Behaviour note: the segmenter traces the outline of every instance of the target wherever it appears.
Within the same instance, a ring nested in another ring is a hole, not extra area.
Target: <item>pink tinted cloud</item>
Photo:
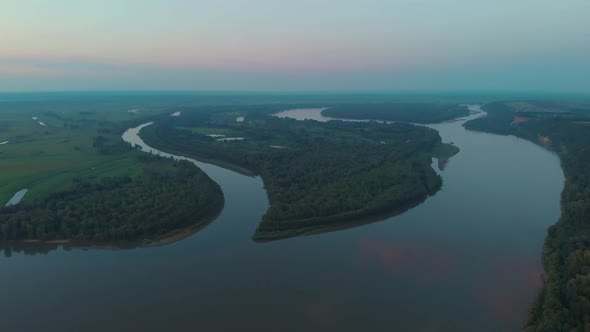
[[[56,73],[56,71],[51,69],[33,66],[19,65],[0,65],[0,75],[14,76],[31,77],[41,77],[54,76]]]
[[[79,57],[0,57],[0,75],[19,77],[59,78],[76,77],[111,77],[122,76],[126,74],[126,66],[108,62],[104,60],[83,58]]]

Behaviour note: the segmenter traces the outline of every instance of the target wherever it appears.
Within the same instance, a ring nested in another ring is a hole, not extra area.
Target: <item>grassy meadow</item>
[[[0,143],[8,141],[0,146],[0,205],[4,205],[19,189],[30,189],[22,202],[30,202],[44,198],[47,194],[69,188],[78,180],[89,180],[103,176],[134,175],[141,170],[134,153],[109,153],[109,149],[125,149],[120,137],[123,129],[123,124],[153,112],[141,110],[134,114],[125,109],[117,108],[110,110],[79,111],[85,108],[67,107],[60,111],[53,111],[46,108],[17,105],[13,107],[0,104]],[[97,137],[101,137],[102,149],[96,145]]]

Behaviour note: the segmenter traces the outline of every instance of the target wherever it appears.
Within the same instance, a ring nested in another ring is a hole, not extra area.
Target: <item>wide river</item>
[[[449,163],[442,174],[444,182],[442,190],[419,206],[397,217],[350,229],[265,243],[255,243],[249,239],[269,204],[260,178],[244,176],[215,166],[197,163],[222,188],[226,199],[225,207],[219,218],[197,234],[171,245],[127,250],[66,250],[60,247],[43,254],[5,249],[6,256],[0,257],[0,330],[6,331],[407,331],[519,331],[526,317],[527,309],[537,291],[542,270],[540,262],[541,250],[547,227],[559,217],[559,201],[564,179],[557,156],[531,143],[515,138],[466,131],[461,121],[432,125],[446,142],[453,142],[462,149]],[[126,140],[141,144],[135,127],[126,133]]]

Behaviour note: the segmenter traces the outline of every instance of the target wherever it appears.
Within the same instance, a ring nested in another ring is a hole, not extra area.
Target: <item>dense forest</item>
[[[561,200],[562,214],[558,222],[549,228],[543,251],[543,263],[548,276],[546,284],[531,307],[529,318],[526,327],[526,331],[590,331],[590,122],[590,118],[579,109],[539,112],[537,107],[532,107],[532,111],[523,111],[522,103],[507,103],[499,102],[486,105],[483,109],[488,112],[488,116],[465,123],[467,129],[502,134],[509,134],[530,140],[556,152],[560,157],[566,180]],[[530,103],[525,104],[530,107]]]
[[[445,103],[415,103],[390,102],[386,103],[349,104],[331,107],[323,111],[322,114],[329,117],[352,119],[366,119],[420,123],[434,123],[446,121],[469,115],[469,111],[466,107],[455,104]]]
[[[190,156],[249,174],[261,174],[269,196],[270,205],[253,238],[257,240],[269,240],[338,227],[344,227],[381,218],[385,215],[398,212],[420,202],[440,188],[442,179],[431,168],[432,156],[446,159],[459,151],[455,146],[442,144],[437,131],[428,128],[405,124],[356,123],[337,121],[325,123],[276,118],[265,115],[268,111],[247,112],[242,107],[211,112],[184,109],[181,117],[160,119],[157,123],[142,130],[141,137],[147,144],[163,151]],[[245,115],[247,121],[237,123],[234,118],[238,114]],[[243,140],[225,141],[221,137],[243,138]]]
[[[213,220],[223,207],[223,195],[219,186],[193,165],[166,160],[137,151],[121,139],[121,134],[128,128],[159,116],[162,108],[175,98],[166,98],[153,104],[154,110],[139,109],[136,103],[140,96],[131,98],[112,96],[107,97],[91,94],[81,94],[74,98],[66,94],[37,94],[31,99],[20,96],[9,97],[0,109],[0,141],[11,141],[0,150],[0,198],[2,205],[20,189],[27,188],[28,192],[19,205],[0,208],[0,241],[5,247],[20,246],[34,240],[121,246],[141,245],[162,240],[170,241]],[[36,121],[43,121],[43,126]]]
[[[0,240],[67,240],[100,243],[115,243],[119,242],[148,244],[188,228],[195,229],[213,220],[223,208],[223,195],[220,188],[198,168],[187,162],[174,162],[149,156],[140,156],[144,172],[136,176],[102,177],[95,182],[78,181],[72,189],[56,192],[45,199],[26,204],[0,208]]]

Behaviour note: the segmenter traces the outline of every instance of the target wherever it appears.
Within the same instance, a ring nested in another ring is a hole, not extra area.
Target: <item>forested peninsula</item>
[[[153,244],[176,236],[183,232],[190,232],[211,222],[219,213],[223,206],[223,196],[219,187],[198,168],[187,162],[176,162],[155,160],[150,156],[150,161],[143,161],[144,170],[138,176],[104,177],[94,182],[79,182],[71,189],[53,193],[44,199],[33,203],[0,208],[0,238],[4,240],[38,240],[47,241],[66,240],[75,242],[110,243],[122,243]]]
[[[390,124],[332,121],[325,123],[271,117],[269,108],[223,108],[180,109],[181,117],[162,117],[153,125],[143,129],[139,135],[148,145],[167,152],[191,157],[249,174],[262,176],[269,198],[270,206],[253,236],[254,240],[265,241],[346,227],[383,219],[416,205],[440,189],[442,182],[431,166],[433,156],[445,160],[459,151],[454,145],[443,144],[436,130],[403,123]],[[235,121],[240,117],[246,120]]]
[[[330,117],[337,118],[356,119],[361,120],[366,119],[405,122],[419,123],[423,124],[428,123],[434,123],[452,120],[461,117],[469,115],[468,109],[464,106],[451,103],[435,103],[399,102],[350,104],[329,107],[322,112],[323,115]]]
[[[540,102],[496,102],[483,106],[488,116],[469,121],[464,125],[467,129],[521,137],[557,153],[560,157],[566,180],[561,199],[562,214],[557,223],[550,227],[545,241],[543,253],[543,263],[548,276],[546,283],[531,308],[525,331],[588,331],[590,327],[590,118],[590,107],[586,105]]]
[[[124,130],[142,122],[146,115],[139,119],[135,113],[110,111],[70,111],[66,112],[40,111],[38,105],[17,104],[14,111],[0,113],[0,132],[11,141],[1,149],[0,156],[0,242],[20,242],[46,242],[115,247],[139,246],[166,243],[191,234],[216,218],[223,208],[224,198],[220,187],[198,168],[187,162],[178,162],[148,155],[135,149],[120,139]],[[30,189],[23,200],[16,205],[3,206],[15,192],[24,188]],[[28,115],[34,111],[36,120]]]

